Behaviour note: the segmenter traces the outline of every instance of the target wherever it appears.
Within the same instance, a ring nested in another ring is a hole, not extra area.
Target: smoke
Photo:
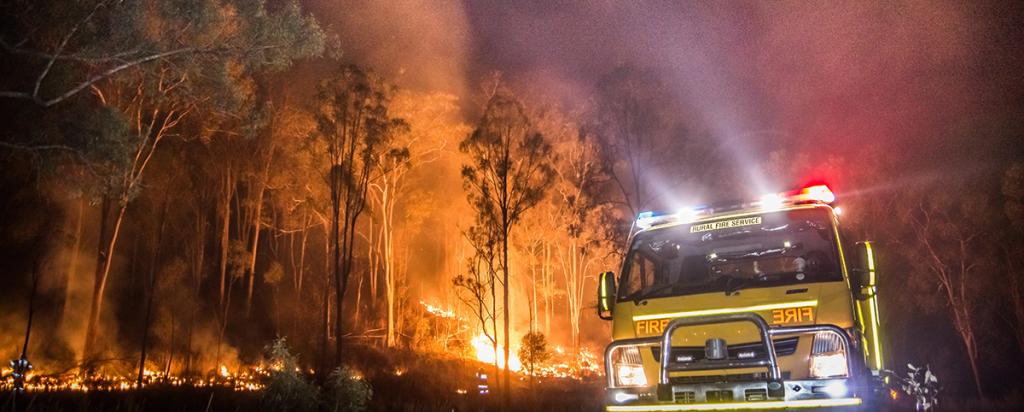
[[[421,91],[449,93],[461,97],[467,94],[466,68],[470,45],[467,19],[461,3],[452,1],[402,0],[396,1],[342,0],[310,0],[310,6],[326,25],[333,28],[338,36],[344,58],[372,68],[400,86]]]
[[[560,86],[546,89],[572,100],[587,93],[600,77],[618,66],[629,65],[655,69],[682,104],[679,115],[696,131],[706,131],[727,145],[733,158],[760,190],[771,185],[770,177],[755,167],[771,149],[786,145],[823,158],[831,154],[857,154],[864,146],[884,145],[918,168],[936,167],[967,152],[980,158],[997,152],[979,153],[978,145],[965,143],[989,120],[1011,118],[1013,110],[999,105],[1020,98],[1020,50],[1014,46],[1013,33],[1019,34],[1021,8],[995,4],[914,2],[896,3],[831,2],[828,7],[804,2],[739,4],[735,3],[650,3],[594,2],[552,5],[545,2],[487,4],[471,2],[468,9],[474,36],[473,72],[502,69],[512,78]],[[998,138],[984,136],[997,145]]]
[[[911,2],[893,3],[836,2],[827,7],[805,2],[761,3],[662,3],[594,2],[572,3],[529,1],[525,2],[477,2],[430,4],[407,2],[339,8],[341,31],[348,54],[418,87],[438,84],[422,79],[448,79],[463,102],[474,101],[473,86],[490,71],[503,71],[505,81],[518,92],[573,108],[592,106],[597,82],[618,67],[630,66],[653,70],[676,99],[678,119],[701,138],[713,139],[725,150],[725,160],[752,193],[772,192],[811,178],[852,183],[859,160],[886,156],[888,165],[908,174],[933,176],[971,167],[970,163],[997,161],[1021,154],[1010,138],[987,125],[1011,123],[1020,131],[1020,120],[1013,120],[1020,100],[1022,54],[1013,39],[1020,31],[1021,8],[1003,4]],[[436,53],[437,45],[419,48],[411,38],[458,40],[444,46],[451,61],[443,66],[423,56]],[[658,181],[659,190],[673,191],[673,181]],[[517,327],[523,328],[525,311],[517,311]],[[674,192],[666,198],[687,198]],[[527,302],[526,296],[516,296],[516,302]]]
[[[881,153],[892,157],[906,175],[942,179],[934,170],[945,166],[945,173],[957,173],[962,165],[1019,155],[1022,147],[999,130],[1000,124],[1022,129],[1019,118],[1022,54],[1014,37],[1020,35],[1021,7],[972,3],[907,2],[897,3],[831,2],[828,7],[806,2],[741,3],[518,2],[306,0],[307,7],[338,37],[344,60],[366,66],[406,90],[391,106],[395,115],[409,119],[414,133],[424,134],[424,148],[440,148],[436,159],[415,164],[399,207],[398,266],[412,296],[432,297],[451,306],[451,277],[464,270],[469,251],[460,232],[473,224],[458,170],[466,161],[456,148],[479,116],[481,95],[477,86],[487,73],[500,70],[507,85],[522,96],[568,110],[583,110],[593,105],[599,80],[626,65],[653,71],[672,97],[677,120],[699,137],[720,143],[732,168],[759,194],[811,175],[828,179],[848,178],[858,159]],[[73,265],[70,234],[77,218],[77,203],[57,200],[56,212],[7,210],[6,215],[54,219],[62,227],[45,260],[40,303],[60,303],[59,313],[40,312],[30,351],[43,351],[55,362],[72,363],[81,356],[96,256],[97,208],[86,206],[79,254]],[[189,345],[201,370],[238,365],[239,351],[229,345],[210,309],[204,307],[191,332],[192,344],[184,345],[187,298],[158,305],[153,332],[156,358]],[[0,355],[14,357],[20,349],[27,298],[19,296],[2,303]],[[113,343],[121,336],[137,336],[134,324],[111,314],[128,306],[111,293],[104,306],[103,335]],[[308,62],[299,67],[287,93],[309,99],[311,84],[328,74],[321,62]],[[519,335],[529,327],[527,306],[532,298],[528,284],[520,284],[513,293],[513,327]],[[608,328],[591,314],[592,286],[584,291],[584,339],[601,341]],[[21,264],[7,269],[9,290],[25,291],[24,250],[3,250],[1,255]],[[130,244],[119,244],[111,285],[126,294]],[[552,342],[565,343],[568,327],[564,296],[555,298]],[[19,239],[37,227],[27,224],[15,227],[0,217],[6,236]],[[113,350],[130,358],[137,355],[131,339]],[[321,262],[319,239],[313,239],[308,262]],[[657,190],[678,191],[677,181],[657,181]],[[528,273],[525,255],[512,257],[520,273]],[[132,230],[145,231],[145,218],[133,215]],[[691,202],[687,194],[672,193],[665,198]],[[913,185],[916,179],[905,178],[892,184]],[[58,199],[64,194],[43,193],[43,198]],[[122,239],[141,239],[138,234],[124,233]],[[37,199],[25,205],[49,204]]]

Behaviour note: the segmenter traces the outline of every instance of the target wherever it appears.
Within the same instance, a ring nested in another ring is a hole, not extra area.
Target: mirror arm
[[[869,299],[873,294],[863,292],[871,287],[865,284],[864,277],[869,274],[869,270],[855,268],[849,271],[851,289],[856,299],[861,301]]]

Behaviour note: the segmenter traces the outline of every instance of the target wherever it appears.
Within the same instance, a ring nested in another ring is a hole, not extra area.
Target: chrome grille
[[[755,342],[742,344],[728,345],[728,357],[731,359],[737,359],[742,352],[753,353],[753,358],[761,358],[766,356],[762,342]],[[704,347],[672,347],[672,362],[684,362],[683,358],[690,358],[685,361],[693,361],[705,359]],[[799,341],[799,337],[790,337],[792,338],[777,339],[773,340],[776,356],[786,356],[795,353]],[[651,350],[655,359],[660,359],[660,346],[652,346]]]

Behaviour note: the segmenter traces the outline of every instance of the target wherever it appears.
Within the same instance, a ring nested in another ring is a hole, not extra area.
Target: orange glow
[[[496,357],[494,347],[489,339],[481,333],[474,337],[471,342],[474,349],[477,360],[489,364],[494,364]],[[519,371],[523,368],[515,349],[510,352],[509,364],[512,371]],[[497,356],[499,368],[505,369],[503,354],[503,347],[499,345],[496,350],[503,356]]]
[[[208,387],[217,387],[230,388],[236,391],[254,391],[263,389],[266,381],[271,374],[260,366],[240,369],[234,374],[230,374],[226,366],[222,365],[216,369],[216,373],[208,378],[175,376],[158,370],[144,369],[143,373],[142,386],[157,384],[177,386]],[[126,391],[138,388],[134,371],[120,374],[99,374],[87,377],[75,374],[37,374],[27,375],[24,384],[24,390],[31,392],[67,391],[89,392],[94,390],[103,391]],[[8,391],[14,388],[14,378],[7,374],[0,381],[0,391]]]

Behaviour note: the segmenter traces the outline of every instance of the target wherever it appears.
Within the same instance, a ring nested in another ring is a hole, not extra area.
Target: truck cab
[[[883,358],[880,337],[874,253],[872,242],[846,243],[839,226],[839,211],[834,206],[835,196],[827,186],[817,185],[788,192],[765,195],[756,200],[667,212],[645,212],[638,215],[618,279],[611,271],[600,274],[598,290],[598,315],[612,321],[612,341],[605,349],[607,411],[821,408],[860,408],[879,395],[882,385]]]

